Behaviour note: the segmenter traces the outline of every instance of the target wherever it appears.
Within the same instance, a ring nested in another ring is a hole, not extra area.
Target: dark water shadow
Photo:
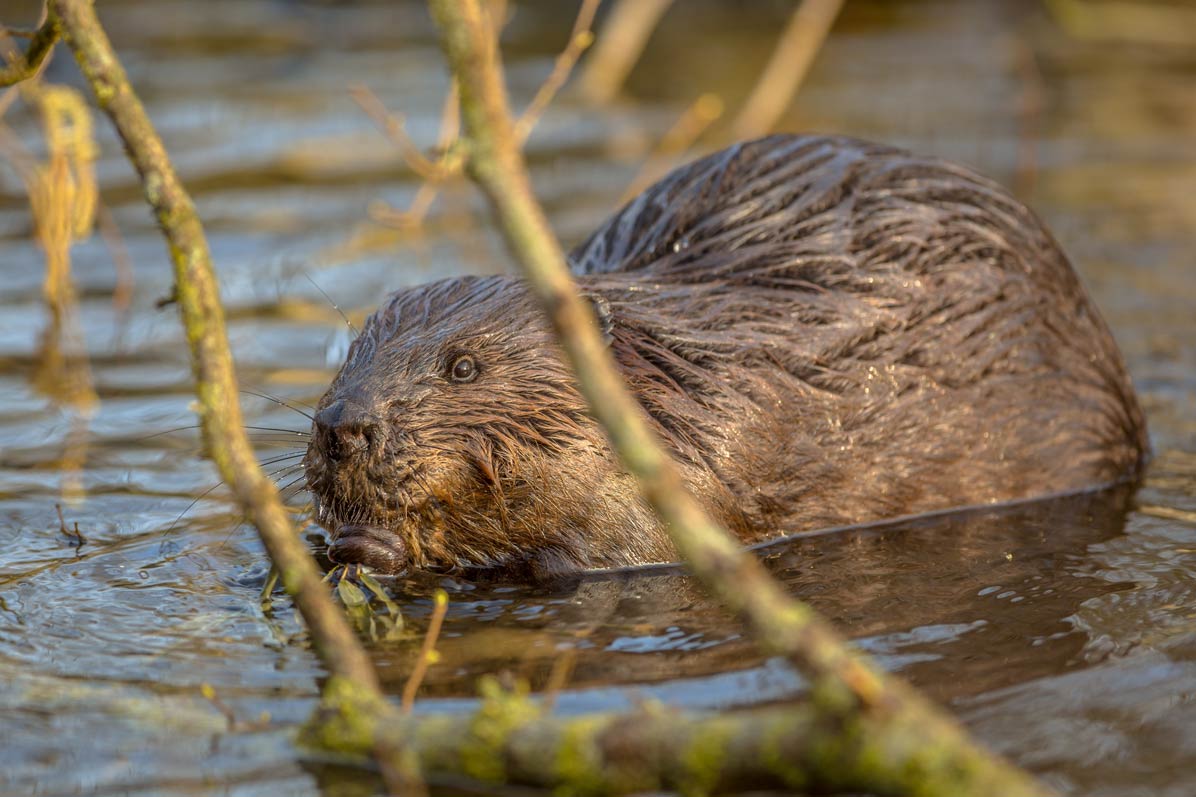
[[[1087,636],[1068,620],[1085,600],[1132,586],[1100,577],[1087,554],[1088,548],[1122,534],[1131,490],[1122,488],[999,508],[974,510],[790,540],[758,552],[767,566],[794,595],[809,603],[860,646],[940,700],[950,700],[1078,667]],[[542,689],[556,661],[568,650],[575,659],[568,687],[558,703],[563,712],[626,703],[628,687],[692,708],[718,708],[788,699],[801,693],[801,681],[782,663],[765,661],[746,637],[740,624],[706,597],[697,583],[675,567],[593,574],[553,586],[507,586],[421,577],[393,583],[411,625],[422,629],[435,585],[450,589],[451,608],[438,647],[442,657],[423,683],[424,709],[440,711],[473,694],[478,677],[506,672]],[[400,692],[417,651],[414,645],[375,642],[370,651],[388,692]]]

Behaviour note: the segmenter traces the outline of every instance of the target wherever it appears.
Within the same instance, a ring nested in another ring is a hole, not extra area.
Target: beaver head
[[[394,293],[368,320],[338,374],[319,403],[304,463],[318,518],[332,533],[331,557],[336,561],[364,563],[389,574],[407,569],[448,570],[525,565],[538,572],[616,565],[662,555],[663,540],[655,520],[638,496],[633,482],[617,467],[605,437],[590,415],[550,328],[523,284],[511,278],[463,278],[438,282]],[[626,535],[629,518],[643,533]],[[604,514],[619,522],[601,523]]]

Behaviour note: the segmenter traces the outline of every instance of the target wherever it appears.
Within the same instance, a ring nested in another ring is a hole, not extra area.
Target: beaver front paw
[[[345,525],[338,529],[328,549],[328,555],[333,563],[347,565],[358,564],[363,565],[382,575],[398,575],[408,568],[408,551],[401,539],[391,532],[377,527],[357,525]]]

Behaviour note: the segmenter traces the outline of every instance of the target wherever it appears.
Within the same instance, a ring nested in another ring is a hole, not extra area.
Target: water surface
[[[1190,46],[1070,36],[1036,2],[851,2],[782,128],[851,133],[965,161],[1011,186],[1043,215],[1072,257],[1123,347],[1149,417],[1156,457],[1142,489],[962,513],[800,539],[761,551],[772,572],[867,650],[955,712],[983,740],[1070,794],[1187,795],[1196,791],[1196,262],[1196,49]],[[189,368],[175,310],[154,307],[171,289],[166,253],[119,146],[100,118],[100,190],[123,237],[135,282],[127,317],[112,306],[117,270],[98,236],[73,250],[82,328],[99,403],[86,428],[84,467],[73,477],[62,469],[76,416],[39,382],[42,254],[31,242],[27,200],[11,171],[0,176],[0,788],[11,794],[367,794],[381,787],[370,775],[309,762],[292,744],[291,730],[310,713],[323,673],[286,599],[262,612],[265,554],[202,458],[193,428]],[[511,265],[469,186],[449,186],[418,236],[396,237],[368,219],[372,202],[407,207],[420,185],[345,91],[353,82],[368,85],[422,143],[434,141],[446,80],[429,21],[419,3],[105,0],[100,12],[207,223],[243,384],[256,391],[308,403],[322,393],[350,334],[320,288],[356,319],[386,290],[446,275],[507,271]],[[576,650],[575,669],[557,707],[564,712],[618,709],[645,695],[691,709],[722,709],[796,700],[802,685],[786,665],[760,657],[738,627],[677,570],[651,570],[535,589],[420,579],[395,583],[411,634],[366,642],[388,690],[398,693],[407,677],[436,585],[450,589],[453,605],[419,711],[467,711],[479,675],[506,671],[541,687],[564,650]],[[529,143],[536,187],[564,241],[575,244],[612,209],[651,146],[700,92],[718,91],[731,107],[748,91],[791,4],[684,1],[668,15],[618,104],[593,111],[566,96],[551,108]],[[504,35],[514,98],[525,103],[546,74],[571,25],[571,3],[519,3]],[[245,396],[248,424],[301,431],[306,419],[264,398]],[[297,451],[301,437],[285,431],[258,433],[264,459]],[[35,121],[16,107],[4,119],[29,147],[39,141]],[[1,2],[3,22],[29,24],[34,3]],[[200,692],[208,683],[242,723],[233,729]],[[60,53],[47,78],[78,85],[73,63]],[[87,542],[60,531],[58,503]],[[283,484],[298,476],[289,459],[274,463]],[[325,540],[312,525],[307,537],[318,552]],[[63,502],[74,477],[83,497]]]

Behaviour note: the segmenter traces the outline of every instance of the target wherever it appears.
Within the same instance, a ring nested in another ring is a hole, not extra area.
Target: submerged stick
[[[50,17],[57,22],[101,108],[109,115],[143,184],[145,196],[166,239],[174,267],[177,298],[190,349],[205,446],[222,477],[252,521],[311,632],[316,651],[332,675],[352,685],[352,694],[382,702],[379,684],[369,659],[322,585],[318,570],[291,524],[274,485],[261,471],[244,431],[236,381],[217,284],[205,236],[193,203],[177,176],[162,143],[133,90],[89,0],[51,0]]]
[[[627,470],[635,476],[645,497],[664,522],[679,553],[705,587],[746,622],[762,651],[787,657],[811,682],[811,708],[833,730],[825,743],[844,747],[844,776],[871,774],[869,790],[939,795],[1027,795],[1048,793],[1027,775],[972,743],[954,721],[895,678],[886,675],[857,653],[808,607],[789,597],[754,557],[746,553],[687,493],[675,465],[653,437],[640,408],[625,387],[599,334],[590,308],[578,297],[561,248],[533,194],[509,109],[495,36],[487,28],[476,0],[428,0],[442,33],[442,46],[459,87],[468,146],[467,170],[489,199],[509,247],[513,250],[531,289],[540,300],[577,375],[579,386]]]

